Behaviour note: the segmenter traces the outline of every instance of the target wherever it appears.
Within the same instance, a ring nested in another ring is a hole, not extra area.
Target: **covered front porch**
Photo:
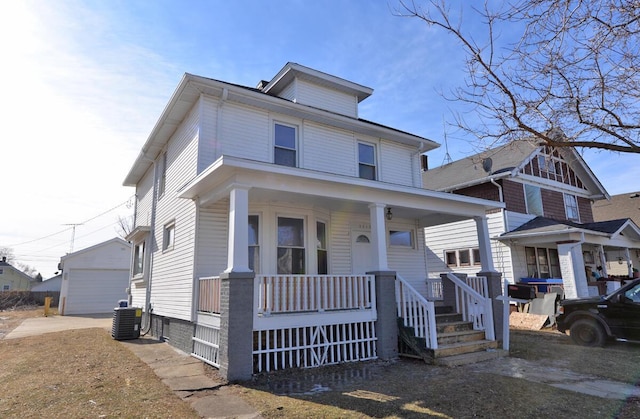
[[[469,296],[463,305],[468,317],[482,325],[493,323],[484,304],[480,316],[477,294],[486,299],[501,293],[501,283],[492,261],[485,210],[495,207],[495,202],[350,177],[224,157],[183,188],[181,196],[194,201],[198,209],[193,314],[197,326],[194,338],[194,355],[218,367],[231,379],[245,379],[255,372],[294,367],[306,367],[377,358],[390,359],[398,355],[398,316],[406,320],[419,333],[431,336],[436,315],[433,300],[429,302],[423,228],[465,219],[475,219],[483,277],[490,277],[484,297],[463,279],[455,288],[463,287]],[[437,348],[437,340],[431,339],[426,348]]]

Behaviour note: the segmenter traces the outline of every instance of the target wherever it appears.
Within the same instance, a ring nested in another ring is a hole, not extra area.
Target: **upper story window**
[[[376,180],[376,163],[375,148],[372,144],[358,143],[358,150],[359,172],[359,177],[365,179]]]
[[[567,219],[571,221],[579,222],[579,213],[578,204],[576,196],[568,194],[564,194],[564,199],[566,215]]]
[[[249,223],[248,236],[249,254],[248,267],[257,274],[261,273],[260,272],[260,257],[259,234],[259,216],[255,215],[250,215],[248,218]]]
[[[544,216],[543,208],[541,192],[540,188],[536,186],[525,184],[525,193],[527,209],[528,214],[531,214],[540,216]]]
[[[142,275],[144,271],[144,252],[145,242],[143,241],[136,244],[134,248],[133,267],[133,275],[135,276]]]
[[[169,250],[173,249],[175,240],[175,222],[172,221],[164,226],[163,233],[163,251]]]
[[[274,163],[280,165],[293,167],[297,167],[297,141],[296,128],[292,126],[276,123],[274,131]]]

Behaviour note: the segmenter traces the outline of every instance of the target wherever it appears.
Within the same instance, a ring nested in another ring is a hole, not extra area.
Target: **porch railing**
[[[455,298],[457,311],[462,314],[464,320],[469,321],[473,323],[474,330],[484,330],[487,340],[495,340],[495,335],[493,317],[492,302],[488,295],[488,291],[486,277],[468,277],[466,282],[460,279],[450,272],[445,275],[455,285]]]
[[[420,338],[424,338],[426,342],[426,348],[437,349],[438,345],[437,340],[437,334],[435,316],[435,307],[433,302],[426,299],[413,287],[404,279],[400,275],[396,275],[396,298],[398,317],[401,318],[405,327],[413,328],[414,336]]]
[[[359,310],[375,308],[374,275],[260,275],[256,277],[257,299],[257,310],[259,315],[267,315],[283,313],[293,313],[316,312],[343,310]]]
[[[207,313],[220,314],[220,290],[221,284],[220,277],[207,277],[199,278],[198,283],[198,304],[197,311]]]

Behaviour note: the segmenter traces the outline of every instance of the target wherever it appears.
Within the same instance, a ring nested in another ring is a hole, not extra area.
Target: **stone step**
[[[450,367],[464,365],[496,359],[496,358],[508,356],[508,351],[497,349],[488,349],[486,350],[461,354],[444,357],[441,357],[434,359],[434,364],[444,366],[448,366]]]
[[[462,331],[466,331],[473,330],[473,325],[471,322],[460,321],[441,323],[440,324],[436,323],[436,334],[448,333],[452,333]]]
[[[434,359],[438,358],[475,352],[485,351],[488,349],[496,349],[498,344],[497,341],[491,341],[483,339],[484,340],[465,342],[460,342],[452,344],[439,345],[437,349],[432,350]]]
[[[437,334],[438,346],[443,345],[454,344],[460,342],[480,341],[485,338],[485,331],[469,330],[464,330],[462,331],[458,331],[447,333],[441,333]]]

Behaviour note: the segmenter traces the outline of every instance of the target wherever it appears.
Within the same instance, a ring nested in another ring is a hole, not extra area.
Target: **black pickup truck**
[[[633,341],[640,342],[640,280],[635,280],[608,295],[581,299],[565,299],[560,302],[556,319],[558,330],[562,332],[569,330],[570,337],[577,344],[587,346],[603,346],[609,338],[621,341]]]

